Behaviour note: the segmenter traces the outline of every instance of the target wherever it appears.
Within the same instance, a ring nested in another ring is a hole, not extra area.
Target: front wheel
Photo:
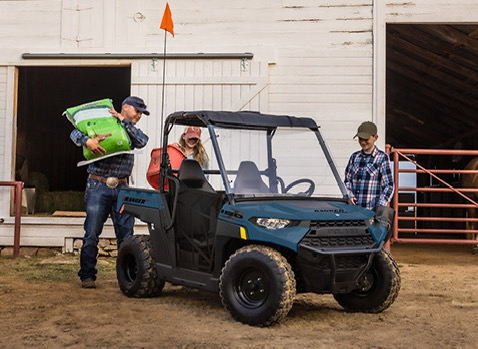
[[[283,256],[273,248],[257,245],[250,245],[239,249],[231,256],[224,266],[220,279],[220,294],[223,304],[235,319],[245,324],[260,326],[269,326],[279,322],[286,316],[291,309],[296,292],[296,282],[291,266]]]
[[[377,313],[381,312],[390,307],[398,295],[400,288],[401,282],[399,269],[393,257],[387,251],[383,250],[376,255],[369,270],[363,275],[358,284],[358,288],[350,293],[344,294],[335,294],[334,297],[336,300],[345,310],[355,312]]]
[[[120,289],[126,296],[140,298],[156,296],[160,294],[164,286],[165,282],[158,279],[151,252],[152,248],[149,235],[131,235],[126,238],[121,245],[118,253],[116,265],[117,278]]]

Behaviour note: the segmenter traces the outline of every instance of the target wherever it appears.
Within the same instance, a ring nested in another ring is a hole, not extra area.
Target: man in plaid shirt
[[[121,214],[116,211],[116,207],[118,194],[121,189],[127,187],[134,163],[134,154],[125,153],[109,157],[93,162],[88,167],[88,178],[84,197],[86,216],[84,227],[85,232],[80,257],[80,270],[78,274],[83,288],[96,288],[95,282],[97,270],[96,268],[99,236],[103,230],[103,226],[109,215],[112,219],[118,248],[124,239],[133,233],[134,217],[128,214]],[[148,143],[148,136],[135,126],[143,114],[150,115],[143,100],[139,97],[131,96],[123,100],[121,114],[111,108],[110,112],[112,116],[119,120],[126,131],[131,141],[131,148],[142,148]],[[103,155],[107,152],[99,143],[110,135],[96,135],[93,139],[76,129],[70,133],[71,140],[78,146],[86,146],[92,154]]]
[[[368,209],[376,211],[378,206],[386,206],[391,200],[394,189],[393,179],[389,159],[387,154],[377,148],[374,144],[378,138],[376,125],[372,122],[365,122],[360,125],[357,133],[354,137],[358,137],[359,146],[363,149],[352,154],[345,171],[345,183],[351,203],[362,206]]]

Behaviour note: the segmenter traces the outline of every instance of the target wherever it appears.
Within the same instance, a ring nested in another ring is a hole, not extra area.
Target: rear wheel
[[[401,282],[399,269],[393,257],[387,251],[383,250],[375,256],[370,268],[362,277],[359,281],[357,289],[347,294],[335,294],[334,297],[341,306],[348,311],[356,312],[379,313],[390,307],[399,293]]]
[[[126,238],[121,245],[118,253],[116,267],[118,284],[121,290],[126,296],[139,298],[156,296],[160,294],[164,286],[165,282],[158,279],[151,252],[152,248],[149,235],[133,235]]]
[[[291,309],[296,292],[296,284],[294,274],[291,267],[285,258],[275,249],[266,246],[252,245],[237,250],[229,259],[224,266],[220,279],[220,294],[223,304],[235,319],[246,324],[260,326],[269,326],[279,322],[286,316]]]

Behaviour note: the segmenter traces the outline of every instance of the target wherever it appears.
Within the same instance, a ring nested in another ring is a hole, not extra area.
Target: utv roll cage
[[[340,177],[332,157],[325,143],[319,130],[319,127],[313,119],[304,117],[295,117],[284,115],[274,115],[262,114],[258,112],[246,111],[240,112],[218,111],[204,111],[186,112],[184,111],[171,114],[167,117],[162,137],[163,142],[162,149],[167,149],[168,143],[168,137],[174,125],[204,127],[208,129],[210,137],[216,158],[219,170],[204,170],[204,174],[221,174],[227,197],[229,203],[234,204],[236,196],[231,189],[225,174],[228,173],[234,174],[238,171],[226,171],[222,158],[214,127],[232,129],[259,130],[267,132],[267,156],[268,166],[266,170],[261,172],[271,178],[270,182],[272,191],[277,192],[277,188],[278,178],[276,174],[276,167],[274,158],[272,156],[272,139],[278,127],[309,129],[314,132],[341,192],[344,200],[348,199],[347,191],[343,182]],[[168,152],[164,151],[162,155],[160,169],[160,192],[164,193],[166,188],[165,183],[166,179],[171,180],[177,184],[177,179],[173,174],[174,172],[171,167]],[[174,186],[178,188],[179,184]]]

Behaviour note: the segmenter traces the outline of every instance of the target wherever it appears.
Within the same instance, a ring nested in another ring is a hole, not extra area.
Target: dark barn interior
[[[469,25],[392,24],[387,26],[387,116],[387,142],[398,148],[454,148],[458,142],[462,143],[463,149],[478,149],[478,119],[478,25]]]
[[[388,24],[387,29],[387,42],[386,123],[387,143],[397,148],[454,149],[478,150],[478,25],[430,24]],[[473,157],[450,155],[421,155],[415,159],[427,169],[463,169]],[[429,193],[423,192],[417,194],[417,202],[465,203],[465,199],[454,193]],[[418,216],[465,217],[465,209],[425,209],[418,209]],[[465,229],[465,223],[419,222],[418,228],[428,228]],[[443,184],[426,174],[417,174],[417,187],[443,187]],[[456,187],[461,187],[462,174],[439,174],[438,176]],[[404,227],[412,222],[401,222]]]
[[[117,111],[121,109],[121,101],[130,94],[130,66],[121,67],[20,67],[18,74],[17,132],[16,155],[16,180],[23,180],[26,187],[36,187],[35,213],[52,213],[58,210],[74,211],[82,209],[84,188],[86,181],[86,166],[77,167],[78,162],[84,160],[81,148],[75,146],[69,137],[73,126],[62,113],[69,107],[105,98],[111,98]]]

